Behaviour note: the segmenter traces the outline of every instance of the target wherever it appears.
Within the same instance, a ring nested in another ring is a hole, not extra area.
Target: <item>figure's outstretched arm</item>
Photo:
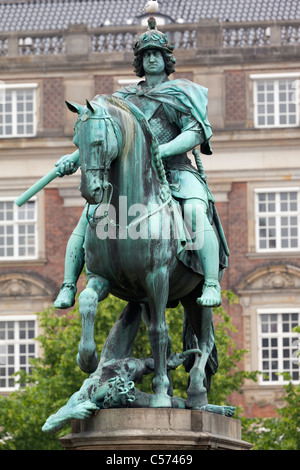
[[[20,196],[14,202],[20,207],[26,202],[30,199],[58,176],[62,177],[66,174],[70,174],[74,173],[78,169],[80,165],[80,161],[79,150],[76,150],[74,153],[63,156],[56,164],[54,169],[53,169],[29,188]]]
[[[87,401],[80,402],[72,407],[68,404],[64,406],[56,413],[50,416],[42,427],[42,431],[48,433],[56,432],[60,430],[72,419],[83,419],[87,418],[95,411],[99,409],[97,405],[90,400],[85,400]]]

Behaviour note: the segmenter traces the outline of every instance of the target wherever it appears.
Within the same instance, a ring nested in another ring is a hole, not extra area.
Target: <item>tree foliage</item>
[[[250,419],[242,418],[244,439],[254,444],[253,450],[300,450],[300,384],[295,385],[290,381],[285,387],[285,393],[283,397],[286,406],[277,409],[278,417],[266,418],[260,418]]]

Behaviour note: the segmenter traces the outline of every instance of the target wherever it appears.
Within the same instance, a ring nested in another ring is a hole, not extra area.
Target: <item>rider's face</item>
[[[143,57],[143,65],[145,73],[145,74],[154,75],[158,75],[165,71],[165,66],[164,59],[160,51],[155,49],[151,49],[149,50],[144,52]]]

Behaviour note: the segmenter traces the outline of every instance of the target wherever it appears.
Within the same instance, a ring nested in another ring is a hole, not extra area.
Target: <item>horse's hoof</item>
[[[84,372],[88,374],[94,373],[96,369],[97,369],[99,360],[98,355],[95,351],[94,354],[86,360],[84,360],[80,354],[79,352],[77,355],[77,363],[80,369]]]
[[[149,407],[152,408],[171,408],[172,406],[171,397],[165,394],[154,394],[151,398],[149,403]]]
[[[186,406],[187,409],[193,409],[198,410],[196,409],[201,409],[202,406],[207,404],[207,392],[206,388],[202,387],[196,392],[191,393],[187,392]]]

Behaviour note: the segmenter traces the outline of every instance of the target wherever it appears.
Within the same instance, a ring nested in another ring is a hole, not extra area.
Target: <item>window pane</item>
[[[287,108],[286,104],[281,104],[280,103],[279,108],[280,113],[286,113]]]
[[[263,227],[265,227],[267,224],[267,219],[265,218],[259,218],[259,225]]]
[[[262,93],[258,93],[257,99],[259,103],[260,103],[265,101],[265,95]]]
[[[279,120],[280,124],[284,125],[287,124],[287,117],[285,115],[281,115],[283,116],[280,116]]]
[[[287,100],[287,93],[285,92],[280,92],[279,95],[279,101],[284,102]]]
[[[260,249],[266,249],[267,247],[267,242],[264,240],[260,240],[259,245]]]

